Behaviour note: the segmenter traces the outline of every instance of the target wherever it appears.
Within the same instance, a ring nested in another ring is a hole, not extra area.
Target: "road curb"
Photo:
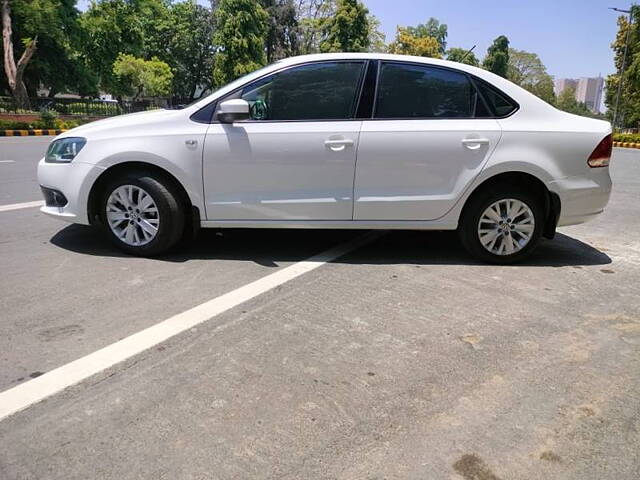
[[[628,142],[622,142],[614,141],[613,144],[614,147],[625,148],[629,148],[640,149],[640,143]]]
[[[58,135],[62,133],[67,131],[69,129],[39,129],[17,130],[4,130],[0,129],[0,137],[5,136],[39,136]]]

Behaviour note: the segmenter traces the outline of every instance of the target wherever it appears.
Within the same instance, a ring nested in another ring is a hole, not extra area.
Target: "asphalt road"
[[[253,298],[88,379],[0,421],[0,479],[430,479],[495,480],[544,478],[585,480],[640,479],[640,151],[615,150],[613,162],[614,193],[607,212],[589,224],[561,229],[555,241],[545,241],[528,263],[511,267],[486,266],[470,260],[452,233],[391,232],[350,253]],[[359,236],[363,232],[293,231],[205,231],[197,242],[174,256],[151,260],[122,256],[91,228],[68,226],[41,215],[36,208],[0,212],[0,392],[15,387],[182,312]],[[40,199],[34,168],[49,138],[0,138],[0,206]]]

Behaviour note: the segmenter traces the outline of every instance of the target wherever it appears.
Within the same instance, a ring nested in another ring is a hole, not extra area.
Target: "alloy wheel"
[[[512,255],[522,250],[529,242],[533,235],[535,227],[535,220],[534,215],[530,207],[520,200],[509,198],[499,200],[489,205],[481,215],[477,229],[480,242],[486,250],[493,254],[500,255]]]
[[[148,244],[156,237],[160,222],[158,207],[149,193],[136,185],[121,185],[111,192],[108,198],[106,206],[106,218],[112,232],[124,243],[131,246],[140,246]]]

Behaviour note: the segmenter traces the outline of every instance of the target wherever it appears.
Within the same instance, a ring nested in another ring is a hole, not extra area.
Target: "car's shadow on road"
[[[321,230],[233,229],[220,231],[203,229],[197,239],[180,246],[175,252],[158,257],[154,260],[169,262],[185,262],[198,259],[252,261],[261,265],[276,267],[283,263],[299,261],[365,233],[361,230]],[[481,265],[465,252],[454,232],[418,231],[388,231],[373,242],[333,262],[339,263],[366,264],[470,265]],[[553,241],[543,240],[532,256],[519,265],[530,266],[549,266],[553,267],[570,266],[604,265],[612,262],[611,258],[601,251],[575,238],[558,233]],[[52,244],[67,250],[86,255],[109,257],[128,257],[108,241],[104,233],[96,228],[77,225],[71,225],[56,233],[51,239]]]

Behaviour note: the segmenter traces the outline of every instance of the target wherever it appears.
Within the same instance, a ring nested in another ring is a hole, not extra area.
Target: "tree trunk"
[[[37,43],[37,37],[30,41],[16,65],[12,40],[12,35],[11,12],[9,4],[9,0],[1,0],[2,31],[3,47],[4,68],[9,87],[16,102],[18,108],[29,109],[29,99],[27,90],[23,80],[24,76],[24,70],[35,52]]]

